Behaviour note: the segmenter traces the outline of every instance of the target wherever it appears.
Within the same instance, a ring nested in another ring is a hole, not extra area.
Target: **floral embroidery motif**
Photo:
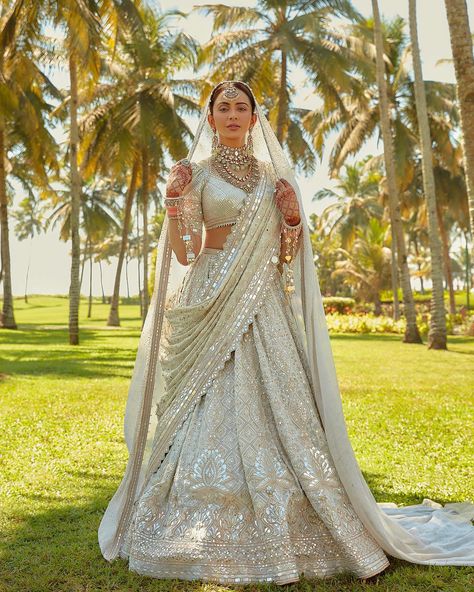
[[[201,495],[217,496],[228,491],[229,485],[233,483],[233,479],[228,475],[227,466],[221,453],[216,449],[205,449],[199,456],[193,468],[189,481],[189,487],[191,491],[199,490]]]

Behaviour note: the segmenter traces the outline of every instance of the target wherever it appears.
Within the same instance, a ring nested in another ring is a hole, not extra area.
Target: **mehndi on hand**
[[[166,197],[173,198],[181,197],[183,194],[186,187],[188,186],[192,179],[192,169],[189,161],[180,161],[171,167],[170,173],[166,187]]]
[[[192,169],[190,161],[185,159],[176,163],[171,169],[166,188],[165,206],[168,218],[177,221],[179,234],[184,243],[187,263],[191,263],[195,258],[192,236],[192,219],[189,214],[185,205],[185,190],[192,181]]]
[[[286,223],[292,225],[298,224],[300,220],[300,214],[298,200],[295,190],[289,182],[282,178],[276,182],[274,196],[277,206],[281,212]]]

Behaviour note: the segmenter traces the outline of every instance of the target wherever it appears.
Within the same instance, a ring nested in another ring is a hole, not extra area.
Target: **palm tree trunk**
[[[31,263],[31,255],[32,245],[33,235],[30,235],[29,251],[28,258],[26,274],[25,281],[25,288],[24,299],[25,303],[28,303],[28,282]]]
[[[79,136],[77,116],[78,102],[77,73],[77,63],[71,51],[69,58],[70,90],[70,158],[71,180],[71,211],[70,215],[71,233],[71,265],[69,299],[69,344],[74,345],[79,344],[79,319],[80,285],[79,279],[80,263],[80,238],[79,233],[80,211],[80,201],[81,187],[78,168],[78,152]]]
[[[125,270],[126,281],[127,293],[127,299],[130,300],[130,293],[129,276],[128,271],[129,259],[128,255],[126,255]]]
[[[468,236],[468,232],[464,232],[465,242],[466,264],[466,301],[467,311],[471,310],[470,309],[470,291],[471,275],[470,264],[469,249]]]
[[[123,262],[127,250],[128,242],[128,237],[130,230],[131,211],[136,190],[138,167],[138,160],[133,165],[129,187],[127,193],[125,205],[124,219],[122,231],[121,243],[114,283],[114,287],[107,325],[110,326],[120,326],[119,309],[119,300],[121,277]]]
[[[136,223],[137,231],[137,271],[138,291],[140,306],[140,316],[143,320],[144,315],[143,314],[143,303],[141,285],[141,269],[140,271],[141,263],[140,238],[140,228],[139,224],[140,220],[140,212],[139,203],[137,199],[137,210],[136,214],[137,218],[137,225]]]
[[[450,33],[451,46],[453,55],[457,85],[457,94],[460,107],[460,115],[463,140],[463,151],[469,206],[471,231],[474,235],[474,67],[473,44],[469,25],[467,5],[466,0],[445,0],[446,9]],[[474,240],[471,249],[474,258]]]
[[[447,349],[447,337],[446,320],[444,304],[443,277],[441,245],[438,234],[437,221],[435,184],[432,161],[431,139],[428,116],[417,30],[416,0],[409,0],[409,17],[414,74],[416,107],[422,156],[422,168],[424,192],[427,202],[429,229],[429,240],[431,256],[431,268],[432,290],[430,327],[428,337],[428,349]]]
[[[280,78],[279,101],[276,136],[281,145],[283,141],[283,134],[285,122],[288,115],[287,102],[287,56],[285,51],[281,49],[281,74]]]
[[[148,223],[147,219],[148,209],[148,186],[149,180],[148,157],[148,152],[147,148],[143,148],[142,153],[142,203],[143,213],[142,211],[143,219],[143,258],[144,266],[143,289],[143,318],[145,319],[148,309],[149,304],[148,281],[148,252],[149,248],[148,245],[149,241],[148,236]]]
[[[438,202],[436,208],[439,232],[441,237],[444,264],[446,285],[449,295],[449,308],[451,314],[455,314],[456,311],[452,269],[450,254],[450,247],[448,234],[445,226],[443,212]]]
[[[399,285],[398,276],[397,260],[396,237],[392,231],[391,252],[391,279],[393,298],[393,319],[397,322],[400,318],[400,305],[398,293],[398,283]],[[394,229],[393,221],[391,218],[391,228]]]
[[[102,297],[102,304],[105,304],[106,302],[105,294],[104,290],[103,281],[103,274],[101,260],[99,259],[98,261],[100,277],[100,281]]]
[[[471,236],[474,236],[474,67],[473,44],[469,24],[467,5],[466,0],[445,0],[452,52],[454,60],[455,72],[457,84],[457,95],[460,108],[460,115],[462,134],[464,164],[469,205]],[[474,239],[471,245],[471,260],[474,260]],[[470,328],[469,333],[474,335],[474,322]]]
[[[5,134],[3,120],[0,115],[0,216],[1,238],[1,252],[3,287],[3,300],[2,311],[0,315],[0,327],[10,329],[17,329],[17,327],[14,316],[13,300],[11,276],[11,261],[9,239],[8,210],[8,199],[6,189],[5,154]]]
[[[87,318],[91,318],[92,306],[92,282],[93,276],[92,255],[93,255],[92,250],[92,244],[90,238],[88,241],[89,263],[89,290],[88,309]]]
[[[419,275],[420,285],[420,290],[421,294],[425,294],[423,277],[421,273],[421,269],[420,252],[417,237],[415,233],[413,240],[413,242],[417,259],[417,263]]]
[[[380,316],[382,313],[382,306],[379,294],[379,290],[374,293],[374,312],[375,316]]]
[[[423,343],[416,323],[416,311],[410,281],[407,256],[402,224],[396,177],[394,153],[390,120],[390,112],[385,75],[385,66],[383,58],[383,42],[379,10],[377,0],[372,0],[375,34],[377,81],[380,96],[379,100],[380,116],[384,148],[384,156],[388,186],[389,200],[394,233],[396,237],[398,266],[400,271],[401,285],[403,294],[404,312],[406,319],[406,329],[403,342],[412,343]]]

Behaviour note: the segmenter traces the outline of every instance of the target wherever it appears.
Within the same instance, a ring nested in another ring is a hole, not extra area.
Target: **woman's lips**
[[[228,125],[230,126],[226,126],[230,129],[237,129],[241,127],[238,125]]]

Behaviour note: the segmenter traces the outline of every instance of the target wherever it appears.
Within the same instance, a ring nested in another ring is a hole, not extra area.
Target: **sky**
[[[28,293],[33,294],[64,294],[68,292],[70,271],[69,244],[60,242],[57,229],[20,243],[14,236],[12,219],[10,227],[13,293],[19,296],[24,293],[26,272],[29,263]],[[424,79],[455,83],[454,67],[451,63],[437,64],[438,61],[452,58],[444,0],[418,0],[418,30]],[[305,216],[321,211],[329,202],[312,203],[312,198],[319,189],[334,186],[327,173],[327,159],[316,166],[316,172],[309,178],[297,177],[303,197]],[[193,13],[179,24],[182,28],[202,43],[211,37],[211,19]],[[307,89],[303,88],[304,79],[301,71],[295,70],[291,71],[291,80],[300,88],[294,100],[298,107],[312,108],[317,105],[317,98]],[[379,0],[379,7],[383,17],[392,18],[398,14],[408,21],[408,0]],[[171,0],[155,2],[149,0],[148,4],[160,5],[163,10],[175,8],[187,13],[198,2],[186,0],[178,2]],[[106,295],[112,293],[116,261],[112,259],[110,265],[103,263],[103,281]],[[203,0],[201,4],[216,4],[221,2],[233,6],[256,6],[256,0]],[[354,0],[353,5],[365,16],[371,16],[371,0]],[[362,158],[367,154],[381,153],[382,147],[371,140],[356,158]],[[132,263],[130,267],[130,289],[132,294],[138,293],[136,264]],[[94,266],[93,295],[100,295],[98,267]],[[58,73],[52,78],[61,87],[67,87],[67,79],[64,73]],[[471,4],[470,11],[471,30],[474,31],[474,11]],[[122,274],[122,286],[121,293],[125,295],[125,281]],[[88,284],[83,282],[82,293],[88,292]],[[23,197],[20,190],[14,201],[19,202]],[[181,77],[192,74],[183,71]],[[331,152],[329,145],[325,153]],[[428,9],[428,18],[424,18]]]

